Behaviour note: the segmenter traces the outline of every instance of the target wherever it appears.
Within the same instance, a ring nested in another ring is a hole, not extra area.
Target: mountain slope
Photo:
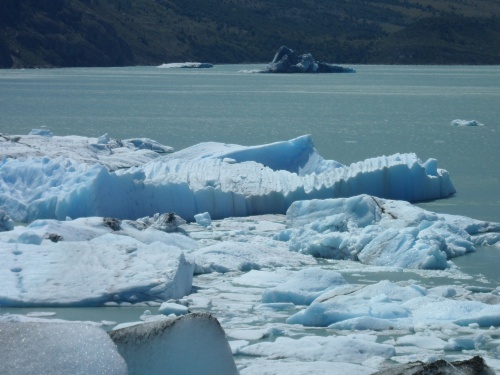
[[[286,45],[300,53],[311,52],[315,59],[335,63],[464,64],[500,64],[500,0],[379,0],[375,1],[353,0],[83,0],[1,0],[0,5],[0,67],[157,65],[166,62],[197,61],[224,63],[269,62],[280,45]]]

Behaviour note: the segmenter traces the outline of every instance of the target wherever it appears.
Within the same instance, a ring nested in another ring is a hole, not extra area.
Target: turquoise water
[[[99,136],[107,132],[113,138],[147,137],[179,149],[204,141],[212,141],[250,145],[286,140],[305,134],[311,134],[320,155],[347,164],[371,157],[401,152],[415,152],[422,159],[437,158],[441,167],[449,171],[458,193],[453,198],[420,204],[425,208],[440,212],[465,215],[484,220],[500,221],[500,169],[497,165],[500,154],[500,67],[429,66],[355,66],[357,74],[288,75],[246,74],[240,71],[262,68],[258,65],[223,65],[210,69],[162,69],[151,67],[31,70],[0,70],[0,131],[9,134],[27,134],[31,129],[44,127],[59,135]],[[456,128],[449,125],[453,119],[475,119],[485,126]]]

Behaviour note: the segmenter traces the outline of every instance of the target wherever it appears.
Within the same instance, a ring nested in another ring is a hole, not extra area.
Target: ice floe
[[[500,371],[500,288],[482,276],[474,280],[452,263],[458,257],[474,253],[480,246],[498,250],[500,242],[500,224],[422,210],[406,201],[448,197],[456,192],[449,176],[432,158],[423,164],[413,153],[374,158],[347,166],[319,156],[309,135],[267,145],[249,146],[204,143],[165,155],[166,149],[139,138],[117,153],[108,135],[96,139],[70,138],[63,140],[43,129],[28,136],[1,136],[0,189],[0,311],[16,306],[49,307],[58,312],[37,316],[0,314],[0,327],[58,320],[59,306],[103,306],[107,309],[146,306],[135,320],[122,321],[112,336],[131,373],[158,373],[170,367],[197,374],[200,368],[213,368],[215,373],[268,374],[328,374],[332,367],[346,373],[365,374],[386,371],[398,363],[447,361],[451,365],[479,354],[494,371]],[[93,325],[108,329],[116,323],[101,319]],[[100,154],[110,147],[117,159],[111,161]],[[167,350],[172,356],[159,355]]]

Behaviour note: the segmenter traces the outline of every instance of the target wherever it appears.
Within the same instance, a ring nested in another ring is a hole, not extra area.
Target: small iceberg
[[[168,63],[158,66],[158,68],[212,68],[214,65],[210,63],[189,62],[188,62],[183,62],[185,63]]]
[[[275,55],[274,59],[266,66],[268,67],[258,72],[265,73],[355,73],[354,69],[317,61],[316,62],[310,53],[298,55],[291,49],[282,45]]]
[[[485,125],[475,120],[468,120],[456,119],[451,122],[451,126],[458,127],[472,127],[483,126]]]

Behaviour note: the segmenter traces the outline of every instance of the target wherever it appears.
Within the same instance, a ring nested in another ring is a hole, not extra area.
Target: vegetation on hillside
[[[153,65],[169,62],[197,61],[216,63],[262,63],[270,61],[278,48],[284,44],[300,53],[311,52],[315,59],[332,63],[415,64],[500,64],[500,0],[235,0],[0,0],[0,67],[98,66]]]

